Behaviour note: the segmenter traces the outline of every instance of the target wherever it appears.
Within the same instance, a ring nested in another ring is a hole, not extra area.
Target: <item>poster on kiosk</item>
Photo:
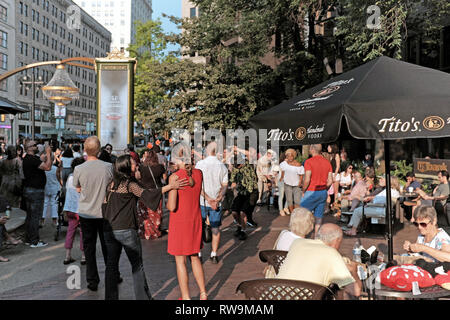
[[[122,153],[127,147],[127,144],[133,144],[134,115],[133,111],[134,101],[134,76],[136,61],[137,60],[125,57],[124,53],[114,49],[106,58],[96,58],[97,80],[97,134],[100,140],[102,146],[109,144],[113,145],[113,150],[118,154]]]

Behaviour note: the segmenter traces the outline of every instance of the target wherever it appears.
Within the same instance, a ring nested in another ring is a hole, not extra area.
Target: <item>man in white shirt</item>
[[[203,221],[209,216],[209,221],[212,231],[212,251],[210,257],[211,261],[216,264],[218,263],[217,251],[219,246],[220,238],[220,230],[222,213],[221,210],[221,203],[224,198],[228,184],[228,171],[225,165],[216,157],[217,145],[215,142],[211,142],[206,149],[207,157],[197,163],[196,168],[202,171],[203,177],[203,184],[200,199],[200,204]]]

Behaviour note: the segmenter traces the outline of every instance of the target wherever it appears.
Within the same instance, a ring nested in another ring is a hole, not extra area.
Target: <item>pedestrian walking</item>
[[[29,243],[32,248],[42,247],[48,244],[39,240],[39,225],[43,210],[44,204],[45,194],[46,176],[45,171],[50,171],[52,167],[51,148],[48,144],[45,148],[45,159],[44,163],[37,155],[38,151],[37,143],[33,140],[26,142],[26,155],[23,160],[24,184],[24,195],[27,214],[25,222],[26,233],[25,236],[25,243]]]
[[[168,246],[168,253],[175,256],[178,282],[180,287],[181,295],[181,299],[186,300],[190,300],[188,273],[186,264],[188,258],[190,259],[193,273],[200,292],[200,300],[207,300],[203,267],[200,258],[198,254],[203,246],[202,239],[202,217],[200,207],[200,194],[202,190],[202,171],[192,167],[189,146],[183,143],[179,143],[174,146],[173,158],[177,171],[172,174],[169,178],[169,184],[181,179],[188,179],[190,185],[181,190],[173,190],[169,192],[167,207],[170,211]]]
[[[208,220],[212,230],[212,250],[210,254],[210,260],[217,265],[218,262],[218,258],[217,254],[220,242],[220,229],[222,217],[222,212],[221,205],[228,187],[228,171],[226,167],[216,156],[217,148],[217,142],[211,142],[206,149],[207,157],[196,164],[196,168],[202,171],[203,182],[201,195],[200,196],[200,205],[203,221]]]
[[[71,165],[72,171],[67,180],[66,186],[66,190],[65,201],[63,211],[67,217],[68,223],[68,228],[66,236],[65,243],[66,254],[64,262],[65,265],[72,263],[76,261],[72,256],[71,252],[73,247],[73,242],[75,237],[76,231],[79,227],[80,241],[80,250],[82,253],[80,264],[85,266],[86,260],[84,252],[82,230],[81,231],[79,212],[78,208],[80,195],[77,191],[73,184],[73,172],[75,168],[79,165],[83,164],[85,161],[83,157],[78,157],[73,160]]]
[[[80,194],[79,205],[79,212],[81,229],[83,234],[83,243],[86,259],[86,268],[87,288],[93,291],[97,291],[100,280],[98,272],[96,257],[96,252],[97,236],[99,236],[105,264],[107,260],[107,253],[103,230],[102,204],[105,197],[106,189],[112,178],[112,165],[98,159],[97,156],[100,151],[100,140],[95,136],[91,136],[85,140],[85,151],[87,154],[87,158],[86,162],[74,168],[73,179],[73,185]]]
[[[322,144],[310,145],[309,152],[312,157],[306,160],[304,165],[305,175],[303,185],[303,189],[305,193],[300,204],[300,206],[304,207],[314,213],[315,219],[315,235],[316,235],[321,224],[327,197],[327,189],[333,184],[333,174],[330,162],[321,155],[322,148]]]
[[[107,251],[107,256],[105,278],[105,300],[116,300],[119,298],[118,285],[118,270],[120,257],[122,249],[124,249],[132,268],[135,296],[137,300],[148,300],[152,299],[147,282],[143,266],[141,242],[138,233],[137,210],[137,200],[139,199],[144,202],[147,207],[154,211],[160,203],[162,194],[163,193],[171,190],[175,190],[187,185],[187,179],[175,181],[164,187],[147,189],[140,185],[134,177],[136,170],[136,163],[130,155],[123,155],[118,157],[114,165],[114,171],[113,180],[108,186],[106,196],[104,200],[105,206],[103,211],[105,239]]]

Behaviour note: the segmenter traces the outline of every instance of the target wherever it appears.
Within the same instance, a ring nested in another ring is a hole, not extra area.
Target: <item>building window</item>
[[[190,18],[196,17],[196,8],[194,7],[195,8],[190,8]]]
[[[0,45],[5,48],[7,48],[7,40],[8,34],[5,32],[0,30]]]
[[[8,68],[8,56],[6,54],[2,53],[0,53],[0,68],[5,69],[3,70],[7,70]]]
[[[7,21],[7,8],[3,6],[0,5],[0,20]]]
[[[3,91],[8,91],[7,86],[7,81],[6,79],[0,82],[0,90]]]

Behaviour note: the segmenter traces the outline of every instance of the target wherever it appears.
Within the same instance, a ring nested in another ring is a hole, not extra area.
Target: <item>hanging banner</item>
[[[113,150],[120,152],[125,149],[129,143],[133,143],[134,130],[133,126],[134,122],[134,115],[133,111],[134,99],[134,68],[137,60],[127,58],[120,52],[116,50],[109,54],[107,58],[101,59],[96,59],[96,67],[98,79],[97,84],[97,134],[103,147],[108,143],[113,146]]]

